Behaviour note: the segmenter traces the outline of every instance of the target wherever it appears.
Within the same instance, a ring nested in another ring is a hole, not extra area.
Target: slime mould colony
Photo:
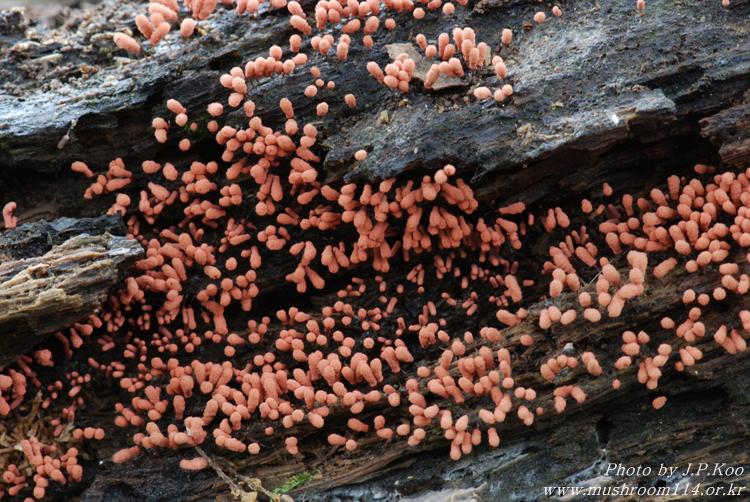
[[[313,27],[297,1],[271,0],[271,8],[289,10],[291,25],[301,33],[290,36],[288,50],[274,45],[268,54],[220,76],[221,85],[231,91],[226,103],[210,103],[208,121],[190,121],[186,107],[174,98],[166,103],[172,116],[152,120],[157,142],[205,126],[224,149],[220,159],[184,162],[177,151],[172,162],[142,161],[141,187],[121,158],[113,160],[106,171],[75,161],[71,168],[94,181],[82,196],[112,198],[111,214],[123,214],[130,237],[142,243],[147,254],[96,314],[89,316],[0,371],[0,416],[11,447],[0,461],[0,494],[41,499],[50,483],[76,483],[82,480],[78,444],[126,429],[133,443],[112,456],[113,462],[124,462],[150,448],[173,448],[184,453],[183,469],[205,469],[210,463],[192,447],[202,446],[256,456],[268,448],[285,448],[289,455],[303,454],[306,439],[289,433],[308,422],[308,436],[322,435],[331,444],[355,451],[359,439],[372,436],[419,445],[429,434],[450,440],[450,457],[457,460],[482,442],[499,445],[498,423],[514,419],[530,426],[537,417],[587,400],[582,386],[601,378],[617,390],[624,370],[637,365],[637,380],[654,391],[664,368],[684,369],[699,363],[709,339],[731,354],[745,350],[750,311],[719,326],[701,323],[701,307],[749,292],[750,278],[735,261],[750,245],[750,173],[714,173],[714,167],[695,165],[696,179],[670,176],[665,191],[655,187],[646,197],[618,194],[605,184],[597,207],[585,198],[570,216],[557,206],[536,216],[520,202],[493,209],[481,207],[458,167],[448,164],[419,180],[393,178],[374,183],[324,184],[316,126],[297,123],[292,101],[284,97],[278,105],[287,119],[284,124],[263,124],[247,94],[252,79],[281,78],[306,66],[302,36],[314,50],[346,60],[352,42],[370,48],[385,13],[411,12],[417,21],[438,8],[448,17],[465,7],[433,0],[418,7],[409,0],[321,1],[315,6]],[[658,347],[647,333],[622,332],[622,355],[616,359],[568,345],[539,365],[534,387],[519,386],[513,376],[525,350],[548,341],[541,331],[617,318],[678,266],[690,274],[700,271],[720,275],[721,285],[708,292],[680,291],[686,312],[680,319],[662,318]],[[469,27],[438,35],[436,46],[420,33],[415,40],[427,60],[438,59],[420,79],[428,90],[443,76],[454,79],[491,64],[498,79],[508,79],[505,64]],[[117,33],[113,41],[125,51],[141,52],[141,35],[153,47],[166,37],[181,15],[180,36],[187,37],[217,8],[217,0],[159,0],[134,19],[140,35]],[[110,428],[75,427],[86,410],[86,391],[97,379],[116,383],[121,396]],[[383,69],[371,61],[366,70],[394,92],[409,92],[417,66],[405,52]],[[267,288],[280,289],[263,281],[264,266],[287,269],[286,281],[295,284],[288,304],[259,314],[254,307]],[[555,239],[541,270],[525,270],[511,256],[531,249],[524,237],[533,231]],[[57,381],[43,382],[36,376],[41,367],[71,367],[85,349],[86,361]],[[475,87],[473,97],[501,102],[514,93],[510,83],[495,88]],[[336,86],[313,67],[308,70],[316,81],[303,91],[307,99]],[[225,107],[243,109],[248,122],[237,128],[224,123]],[[549,282],[545,309],[529,300],[528,292]],[[261,6],[258,0],[237,0],[236,14],[255,14]],[[14,202],[3,208],[6,229],[15,226]],[[408,272],[400,283],[388,276],[393,264]],[[350,416],[346,427],[332,428],[330,417]],[[476,328],[461,333],[450,325],[460,319]],[[377,406],[386,412],[363,421],[365,409]],[[330,25],[341,35],[310,36]],[[264,443],[248,437],[248,430],[267,434]],[[314,292],[321,300],[315,308],[304,294]],[[183,137],[178,149],[189,152],[192,142]],[[364,147],[353,156],[358,163],[368,158]],[[356,95],[342,97],[351,108],[357,107]],[[326,116],[329,105],[319,102],[317,116]],[[512,44],[512,31],[505,29],[501,42]],[[651,404],[661,409],[667,398],[659,395]],[[46,413],[43,428],[28,425]],[[382,23],[390,31],[397,23],[390,17]],[[560,384],[573,373],[577,384]],[[558,19],[564,14],[556,5],[551,11]],[[433,295],[426,285],[440,284]],[[533,19],[546,22],[541,11]]]

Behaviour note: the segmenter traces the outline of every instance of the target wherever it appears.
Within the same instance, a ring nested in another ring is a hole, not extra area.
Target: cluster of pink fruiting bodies
[[[746,350],[746,343],[733,324],[706,327],[700,320],[701,306],[749,291],[750,279],[731,259],[732,244],[750,248],[750,173],[711,175],[714,168],[698,165],[694,168],[705,180],[669,177],[668,194],[653,188],[649,200],[625,195],[618,201],[605,183],[598,230],[591,236],[585,226],[569,231],[570,217],[557,206],[539,219],[545,230],[561,238],[541,271],[525,271],[501,256],[507,245],[518,251],[535,218],[520,202],[501,208],[491,219],[474,216],[480,204],[451,164],[416,182],[390,179],[374,184],[331,186],[319,182],[318,131],[311,123],[299,128],[290,99],[279,102],[287,120],[280,131],[262,123],[247,95],[247,79],[287,74],[308,61],[303,53],[284,61],[282,48],[272,47],[268,59],[260,58],[221,77],[231,107],[242,106],[249,120],[246,129],[219,124],[225,106],[210,103],[208,129],[225,149],[220,161],[160,164],[147,160],[141,166],[150,181],[134,190],[132,173],[119,158],[98,176],[83,162],[73,162],[72,169],[94,179],[84,197],[109,194],[115,201],[109,212],[126,216],[129,236],[143,243],[147,255],[98,313],[55,335],[69,359],[83,344],[98,346],[101,356],[87,360],[94,372],[117,380],[130,401],[117,404],[116,427],[135,427],[134,445],[115,454],[112,461],[124,462],[147,448],[200,445],[208,439],[229,450],[259,454],[260,444],[233,437],[248,422],[267,421],[266,434],[283,436],[287,452],[297,455],[300,443],[283,431],[304,420],[322,430],[330,413],[360,414],[368,405],[386,399],[391,407],[408,406],[409,421],[378,415],[370,424],[350,417],[347,430],[330,431],[328,443],[354,450],[359,438],[372,428],[381,439],[407,435],[409,445],[418,445],[435,424],[451,442],[451,459],[466,454],[485,437],[492,447],[501,442],[495,426],[513,412],[528,426],[550,401],[561,414],[569,396],[581,404],[587,396],[580,386],[558,385],[550,392],[517,386],[514,379],[515,347],[529,347],[544,339],[505,328],[530,323],[543,328],[618,316],[648,288],[648,275],[660,280],[681,262],[689,273],[717,269],[723,285],[710,292],[683,291],[686,319],[661,319],[662,329],[675,332],[673,342],[651,347],[648,333],[623,332],[623,356],[613,362],[591,352],[558,354],[540,366],[540,374],[551,383],[583,364],[592,378],[608,378],[616,390],[621,384],[614,374],[637,362],[637,380],[653,391],[667,363],[681,371],[702,358],[702,351],[693,344],[708,334],[729,353]],[[256,272],[271,253],[282,253],[291,264],[286,278],[301,292],[326,289],[326,278],[342,273],[351,283],[337,293],[338,300],[312,313],[291,307],[258,319],[225,316],[225,310],[252,312],[253,298],[260,294]],[[81,394],[92,374],[67,373],[68,382],[42,386],[32,365],[54,366],[49,349],[39,349],[0,373],[0,415],[7,416],[27,399],[27,383],[47,391],[41,408],[47,408],[66,390],[71,402],[53,422],[56,437],[85,402]],[[25,474],[13,463],[3,472],[0,494],[16,495],[34,475],[33,497],[41,498],[50,480],[62,483],[81,480],[76,447],[59,457],[57,449],[32,437],[22,442]],[[336,56],[345,59],[352,34],[366,15],[364,45],[371,46],[381,3],[351,1],[344,7],[334,0],[317,4],[317,29],[357,16],[343,26]],[[433,67],[425,87],[441,73],[454,78],[464,71],[446,34],[439,35],[437,49],[420,34],[416,41],[429,58],[438,55],[445,61]],[[150,3],[151,18],[137,17],[138,29],[155,44],[168,33],[168,21],[176,21],[176,2]],[[456,336],[438,311],[461,308],[470,317],[483,306],[495,312],[495,320],[478,320],[482,328]],[[422,295],[428,273],[446,285],[440,301],[426,301],[417,320],[397,308],[404,295]],[[406,92],[415,64],[404,54],[383,72],[372,62],[367,69],[386,85]],[[484,64],[488,50],[469,28],[455,29],[452,36],[470,70]],[[553,304],[530,314],[520,306],[524,291],[550,275],[549,293]],[[170,125],[187,126],[187,109],[173,98],[167,104],[174,117],[153,119],[156,140],[166,143]],[[415,261],[405,284],[390,284],[387,276],[392,262]],[[204,361],[192,357],[206,341],[223,347],[224,360]],[[298,3],[288,3],[293,25],[308,36],[312,32]],[[217,2],[185,2],[197,19],[206,19]],[[326,232],[340,240],[320,248],[305,237],[309,231]],[[443,350],[437,361],[415,360],[412,350],[434,346]],[[458,416],[450,410],[470,396],[482,404],[479,410]],[[566,288],[577,293],[577,305],[562,311],[554,304]],[[358,297],[375,288],[381,307],[357,307]],[[178,210],[185,216],[177,226],[160,225],[160,214]],[[104,429],[75,429],[74,439],[103,439]],[[603,255],[627,255],[626,279]],[[400,389],[383,381],[402,370],[413,373]],[[313,38],[313,48],[324,54],[334,45],[330,36]],[[415,7],[409,0],[389,0],[385,6],[398,12]],[[369,265],[377,272],[373,285],[353,274]],[[240,0],[236,11],[253,13],[259,8],[257,0]],[[256,350],[249,361],[234,356],[243,345],[258,346]],[[311,98],[323,84],[318,68],[310,69],[317,82],[304,93]],[[186,469],[205,469],[207,462],[200,457],[180,463]],[[137,42],[125,35],[115,39],[121,47],[136,51]],[[251,200],[255,201],[253,217],[233,217]],[[14,226],[13,202],[3,209],[7,229]],[[185,301],[187,279],[204,286]],[[596,275],[595,289],[581,284],[579,274]],[[497,57],[492,61],[498,76],[506,78],[505,64]],[[188,18],[181,24],[184,37],[191,34],[196,22]],[[188,405],[203,407],[200,416],[184,416]],[[739,324],[750,329],[750,311],[741,311]],[[513,92],[508,84],[494,95],[498,102]],[[296,34],[290,40],[291,51],[298,52],[302,39]],[[496,292],[484,298],[473,289],[484,291],[488,282]],[[656,253],[673,255],[657,264],[649,257]],[[593,213],[594,205],[583,199],[582,214]],[[492,93],[477,87],[474,96],[484,99]],[[665,405],[665,396],[653,400],[655,409]],[[183,138],[178,148],[189,151],[190,140]],[[441,0],[431,0],[427,9],[439,9]],[[344,100],[354,108],[357,100],[350,93]],[[354,160],[364,161],[368,154],[360,149]],[[319,104],[318,116],[327,113],[327,104]],[[455,8],[446,3],[442,12],[451,15]],[[506,29],[502,42],[510,44],[511,32]]]
[[[372,36],[380,26],[381,0],[350,0],[342,5],[338,0],[322,0],[315,6],[315,28],[322,33],[329,23],[340,28],[341,34],[337,43],[332,35],[314,36],[310,38],[311,48],[326,57],[335,45],[337,58],[342,61],[347,58],[353,35],[362,30],[362,44],[369,49],[375,44]],[[448,34],[442,33],[438,38],[439,48],[428,44],[424,35],[417,35],[416,40],[428,60],[437,55],[443,62],[432,65],[424,78],[424,87],[430,90],[442,73],[450,78],[464,77],[464,65],[470,71],[483,67],[488,58],[489,48],[485,42],[477,43],[472,28],[457,28],[452,31],[455,45],[450,43]],[[269,52],[269,58],[259,58],[248,63],[243,74],[241,69],[231,75],[232,80],[226,85],[242,95],[247,93],[246,79],[260,78],[282,73],[288,75],[308,60],[304,53],[282,61],[282,49],[275,45]],[[178,22],[178,8],[176,0],[157,0],[149,5],[150,18],[140,13],[135,19],[139,32],[155,47],[171,30],[170,22]],[[374,62],[368,62],[367,69],[380,82],[407,93],[416,64],[403,53],[395,62],[386,66],[385,72]],[[270,6],[277,9],[286,7],[291,15],[290,24],[307,37],[314,31],[307,21],[307,15],[297,1],[273,0]],[[384,0],[385,9],[399,13],[405,10],[412,11],[415,19],[423,19],[426,11],[409,0]],[[216,0],[185,2],[195,19],[205,19],[216,9]],[[141,45],[132,37],[124,33],[116,33],[113,40],[122,49],[135,53],[141,52]],[[449,16],[455,12],[455,6],[449,2],[443,5],[441,0],[420,0],[429,11],[441,8],[444,15]],[[257,0],[242,0],[237,3],[236,14],[256,14],[260,5]],[[196,20],[186,17],[179,26],[182,37],[190,37],[195,32]],[[498,76],[507,78],[506,68],[500,56],[494,56],[492,63]],[[495,101],[501,101],[512,94],[512,86],[506,84],[494,92]],[[292,53],[299,52],[302,42],[301,36],[296,34],[289,38],[289,47]],[[486,99],[493,93],[486,87],[478,87],[473,94],[479,99]],[[504,29],[501,41],[508,46],[513,36],[510,29]],[[389,17],[384,24],[387,30],[394,30],[397,21]],[[317,88],[310,84],[304,93],[311,98],[317,94]],[[324,116],[328,109],[327,103],[322,102],[318,106],[318,116]],[[232,98],[228,103],[234,107],[240,103],[242,98]],[[534,18],[540,22],[544,21],[544,13],[538,13]],[[463,62],[454,56],[457,47],[463,58]],[[563,14],[557,6],[552,11],[559,17]],[[465,6],[469,0],[459,0],[460,6]],[[315,84],[321,88],[324,82],[319,79]],[[231,5],[231,0],[224,3]]]

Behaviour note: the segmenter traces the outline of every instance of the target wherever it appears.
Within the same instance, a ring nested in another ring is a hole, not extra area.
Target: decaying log
[[[315,153],[323,158],[328,182],[377,180],[396,175],[416,179],[447,163],[455,164],[482,204],[522,201],[533,210],[558,205],[567,211],[606,181],[617,191],[645,194],[671,174],[691,177],[695,163],[747,168],[750,58],[746,27],[750,2],[736,0],[725,10],[720,3],[650,3],[640,18],[633,2],[574,1],[562,5],[564,17],[530,29],[522,28],[540,5],[513,0],[474,3],[458,17],[428,16],[416,29],[405,12],[395,30],[376,34],[375,50],[353,46],[346,62],[312,53],[304,69],[289,76],[261,80],[248,93],[264,123],[282,123],[279,99],[289,96],[301,123],[314,122],[324,138]],[[544,500],[544,486],[584,484],[672,485],[681,478],[606,476],[606,464],[686,466],[690,461],[747,466],[747,422],[750,418],[748,353],[730,356],[708,338],[697,345],[706,354],[701,364],[686,372],[666,371],[658,386],[670,404],[658,412],[649,405],[655,395],[637,383],[635,367],[616,374],[624,384],[620,391],[596,382],[583,387],[590,399],[559,414],[542,415],[530,428],[510,418],[500,430],[500,448],[482,447],[453,464],[440,428],[429,429],[427,440],[414,449],[399,441],[362,440],[354,453],[334,448],[307,423],[289,431],[309,441],[298,457],[284,456],[282,440],[264,436],[264,425],[252,424],[243,433],[262,442],[271,453],[249,458],[207,447],[207,454],[274,488],[296,473],[320,469],[322,473],[292,494],[296,500],[398,500],[444,489],[427,500],[437,500],[454,489],[486,487],[478,494],[484,500]],[[70,171],[71,161],[84,160],[99,172],[116,156],[135,167],[145,159],[170,160],[178,139],[158,145],[150,127],[152,118],[166,116],[166,99],[178,96],[192,118],[203,116],[209,102],[224,101],[230,92],[219,85],[218,75],[259,56],[266,56],[271,45],[286,47],[292,31],[285,11],[262,11],[256,19],[240,18],[221,5],[199,36],[129,59],[103,32],[120,31],[114,14],[142,13],[142,4],[103,4],[91,13],[75,12],[58,33],[31,29],[22,12],[3,14],[0,35],[0,80],[6,83],[0,103],[0,201],[18,201],[20,220],[104,214],[113,201],[105,198],[83,201],[80,196],[90,181]],[[365,69],[367,61],[390,62],[386,45],[411,42],[419,29],[430,39],[458,25],[470,25],[505,61],[515,94],[501,105],[471,98],[471,86],[502,84],[489,68],[475,73],[455,86],[429,93],[416,81],[407,95],[381,86]],[[185,451],[149,451],[120,466],[105,460],[129,441],[109,434],[91,453],[92,458],[83,484],[49,489],[49,500],[113,501],[164,500],[231,500],[227,485],[210,471],[190,473],[177,467]],[[674,272],[662,281],[648,283],[651,294],[620,318],[594,325],[581,321],[546,334],[537,328],[523,332],[548,341],[525,351],[514,370],[520,384],[550,390],[537,372],[540,364],[567,345],[597,348],[601,354],[619,354],[623,329],[648,331],[659,342],[658,318],[682,306],[675,294],[687,285],[709,291],[717,278]],[[312,81],[306,68],[315,65],[336,85],[336,95],[356,93],[358,105],[353,111],[340,99],[329,98],[330,113],[320,120],[301,90]],[[278,301],[290,292],[283,267],[273,264],[257,279],[267,298],[259,298],[254,308],[275,313]],[[104,379],[89,398],[94,411],[83,426],[111,426],[118,396]],[[531,252],[515,256],[522,266],[538,270],[552,241],[546,233],[530,231]],[[721,323],[749,307],[742,302],[713,302],[702,310],[706,325]],[[201,129],[190,137],[196,153],[185,162],[216,153],[212,138]],[[549,304],[542,284],[525,306],[532,316]],[[450,324],[474,330],[480,322],[446,312]],[[391,271],[393,282],[403,281],[410,267],[402,263]],[[514,28],[513,45],[500,46],[501,30]],[[503,345],[517,347],[519,330],[511,329]],[[344,427],[351,414],[339,409],[334,423]],[[703,477],[690,480],[717,486],[729,480]],[[310,310],[331,300],[307,295]],[[354,162],[354,151],[369,150],[365,162]],[[388,410],[377,406],[367,410],[363,420]],[[240,110],[231,114],[228,122],[247,122]],[[730,481],[747,485],[750,469]],[[104,238],[91,238],[106,256]],[[560,302],[571,305],[575,297],[562,295]],[[435,279],[425,289],[441,291]],[[389,377],[392,384],[403,383],[401,375]],[[135,168],[135,183],[146,178]],[[311,13],[315,1],[301,5]],[[71,139],[58,148],[66,133]]]
[[[701,120],[702,134],[706,137],[710,138],[712,142],[720,147],[719,152],[724,162],[744,169],[750,165],[750,91],[746,91],[740,102],[716,114]]]
[[[45,221],[21,225],[0,235],[0,366],[7,364],[32,348],[46,336],[65,329],[81,318],[96,313],[107,296],[109,290],[118,279],[118,273],[128,270],[144,253],[138,242],[114,234],[125,234],[120,216],[104,216],[96,219],[81,219],[61,218],[49,223]]]

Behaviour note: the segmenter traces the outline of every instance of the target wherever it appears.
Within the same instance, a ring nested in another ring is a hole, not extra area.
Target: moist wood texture
[[[750,166],[747,89],[750,85],[750,46],[746,43],[750,2],[733,0],[728,9],[719,2],[650,2],[640,18],[633,2],[573,1],[561,4],[564,16],[526,30],[539,6],[521,1],[473,3],[450,18],[431,14],[415,25],[409,12],[394,16],[400,23],[394,31],[378,30],[372,51],[353,44],[346,61],[314,55],[308,44],[302,44],[310,62],[291,76],[260,80],[249,92],[264,123],[282,123],[279,99],[291,98],[300,123],[315,121],[324,138],[318,148],[329,182],[377,180],[396,175],[415,178],[451,162],[472,185],[481,204],[503,205],[521,200],[530,208],[559,206],[568,211],[607,181],[616,191],[643,194],[672,174],[690,176],[693,164]],[[727,354],[710,340],[698,344],[705,358],[687,371],[665,370],[658,392],[669,397],[667,407],[657,411],[649,404],[656,395],[637,383],[634,367],[618,373],[624,388],[615,392],[605,380],[582,385],[589,399],[561,414],[544,414],[529,428],[513,417],[500,425],[500,448],[481,446],[456,463],[448,459],[448,443],[436,427],[416,449],[404,442],[361,441],[354,452],[335,451],[308,423],[291,432],[309,439],[297,458],[282,453],[283,441],[265,437],[259,424],[245,432],[277,452],[252,458],[207,448],[219,466],[229,465],[273,488],[301,471],[320,469],[322,474],[291,494],[297,500],[394,500],[435,490],[486,486],[480,495],[484,500],[542,500],[544,486],[581,483],[651,485],[676,481],[657,477],[608,479],[603,473],[607,463],[685,466],[689,461],[748,466],[747,423],[750,419],[749,356]],[[81,159],[100,170],[116,156],[135,167],[144,159],[169,160],[176,150],[176,138],[160,146],[153,138],[152,117],[167,116],[166,100],[176,96],[188,109],[188,116],[205,119],[208,102],[225,101],[230,92],[221,87],[217,77],[278,45],[287,49],[292,30],[286,11],[264,11],[253,21],[221,6],[193,40],[159,45],[150,56],[127,60],[104,32],[121,31],[144,5],[106,3],[89,12],[74,12],[55,32],[37,27],[20,12],[0,13],[0,80],[5,83],[0,99],[0,204],[16,200],[20,222],[61,217],[99,216],[113,201],[80,198],[89,181],[70,171],[70,162]],[[429,93],[416,81],[406,95],[381,86],[364,68],[372,59],[382,67],[390,60],[385,45],[410,42],[419,31],[431,39],[457,25],[470,27],[495,51],[503,28],[514,28],[513,45],[500,48],[515,94],[501,106],[469,96],[473,85],[500,86],[490,67],[464,79],[461,85]],[[149,500],[231,500],[228,486],[209,470],[194,474],[178,468],[183,452],[152,450],[118,466],[108,460],[113,452],[132,443],[123,435],[110,434],[91,451],[82,483],[47,489],[49,500],[114,501]],[[619,318],[596,324],[581,321],[546,332],[523,331],[542,340],[526,352],[514,368],[518,384],[551,389],[538,373],[539,365],[569,342],[615,356],[620,352],[622,330],[645,331],[659,342],[658,319],[682,306],[677,293],[686,287],[709,290],[718,285],[714,277],[685,274],[683,268],[647,285],[649,292]],[[86,426],[112,428],[117,395],[105,383],[87,399]],[[321,91],[331,109],[321,120],[302,90],[313,81],[307,69],[315,64],[336,91]],[[285,290],[282,266],[269,266],[259,278],[259,287],[270,296],[256,307],[269,309]],[[748,301],[712,302],[700,318],[708,325],[736,318]],[[537,227],[532,254],[515,257],[522,266],[540,270],[551,239]],[[199,128],[190,138],[194,146],[186,160],[220,152],[206,131]],[[116,264],[107,254],[104,237],[87,240],[113,272]],[[37,325],[50,312],[40,307],[35,314],[26,306],[24,324]],[[71,310],[93,312],[100,290]],[[390,281],[403,280],[411,266],[392,266]],[[503,345],[518,347],[518,332],[510,329]],[[532,316],[548,303],[532,300],[525,306]],[[342,99],[347,92],[357,95],[357,109],[350,109]],[[354,153],[364,147],[370,154],[362,164],[354,162]],[[692,478],[718,487],[729,478]],[[368,407],[364,415],[405,412]],[[105,288],[114,277],[101,275],[94,285]],[[308,296],[311,309],[331,299]],[[69,140],[61,150],[57,146],[74,121]],[[350,415],[342,411],[331,422],[345,424]],[[242,111],[230,115],[229,122],[244,123]],[[446,310],[449,321],[473,326]],[[21,242],[2,251],[20,253]],[[10,289],[0,285],[0,303]],[[730,480],[746,486],[748,468],[744,478]],[[302,7],[311,12],[315,3],[307,1]],[[60,316],[59,325],[75,320]],[[89,354],[76,355],[84,365]],[[562,295],[562,305],[575,299]]]
[[[43,221],[19,226],[0,235],[0,367],[10,363],[20,355],[30,350],[46,336],[64,330],[78,320],[96,312],[117,280],[118,272],[128,270],[144,254],[141,246],[134,240],[111,235],[109,231],[124,233],[121,217],[104,216],[97,219],[74,220],[70,218],[62,218],[49,223]]]

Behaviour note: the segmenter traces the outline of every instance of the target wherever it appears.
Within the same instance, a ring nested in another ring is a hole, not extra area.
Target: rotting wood
[[[315,57],[311,62],[333,77],[341,94],[356,88],[367,95],[353,112],[334,102],[322,128],[328,136],[326,162],[330,180],[379,178],[411,169],[415,176],[450,161],[466,172],[473,172],[479,199],[570,204],[565,195],[596,188],[605,180],[618,189],[643,189],[664,181],[662,174],[687,169],[696,160],[718,162],[715,149],[700,134],[724,145],[719,153],[726,162],[745,166],[744,133],[738,120],[747,105],[729,106],[748,88],[750,55],[738,20],[747,14],[747,2],[733,2],[729,14],[700,5],[683,4],[676,15],[682,25],[675,25],[672,8],[649,6],[644,18],[636,18],[634,4],[601,7],[595,2],[578,2],[565,11],[575,17],[574,33],[552,27],[518,33],[506,59],[516,95],[501,109],[463,101],[463,94],[412,92],[406,96],[381,88],[363,67],[370,57],[383,65],[388,59],[384,52],[351,51],[347,64]],[[77,198],[85,182],[69,172],[70,162],[84,156],[101,165],[120,155],[129,162],[160,155],[174,144],[157,145],[147,129],[151,117],[161,114],[166,96],[178,94],[190,102],[190,113],[199,114],[218,92],[217,73],[265,52],[272,43],[282,45],[291,33],[282,16],[262,13],[256,31],[244,33],[248,26],[224,14],[216,15],[217,30],[177,51],[173,61],[164,55],[115,68],[101,53],[81,49],[90,43],[95,48],[112,49],[106,41],[77,40],[71,49],[78,62],[101,68],[76,92],[83,100],[67,100],[58,111],[51,91],[0,104],[0,158],[3,199],[17,200],[19,191],[13,179],[28,187],[25,211],[55,200],[49,215],[106,211],[105,201],[93,201],[85,208]],[[603,389],[589,389],[593,402],[559,416],[541,418],[534,427],[508,426],[500,450],[482,449],[452,465],[442,439],[427,442],[424,450],[403,454],[417,465],[406,472],[388,472],[352,491],[346,484],[328,483],[329,495],[364,499],[386,485],[393,501],[399,493],[419,492],[418,482],[437,487],[461,476],[461,469],[487,474],[498,466],[482,471],[481,457],[521,459],[494,474],[490,495],[524,496],[588,468],[604,456],[626,463],[697,460],[747,462],[744,425],[748,419],[747,358],[724,356],[702,362],[700,374],[669,374],[661,385],[677,408],[661,414],[647,408],[642,389],[623,400]],[[204,501],[212,498],[213,477],[199,474],[191,478],[175,466],[179,458],[162,452],[134,459],[127,467],[104,465],[80,500],[127,500],[169,489],[176,500],[199,494]],[[512,1],[496,9],[491,2],[482,17],[472,14],[478,34],[530,19],[535,7]],[[265,122],[279,119],[278,98],[308,78],[303,72],[287,81],[265,81],[250,92]],[[720,424],[724,431],[716,447],[700,446],[714,437],[714,428],[698,430],[699,443],[674,455],[671,446],[681,425],[697,422]],[[33,45],[14,52],[5,68],[22,89],[36,81],[18,71],[18,62],[38,59],[53,49]],[[368,455],[375,455],[374,465],[381,469],[377,449],[333,460],[326,467],[340,471],[343,483],[352,463],[366,465]],[[561,339],[575,341],[587,336],[617,351],[619,330],[562,333]],[[629,326],[648,326],[667,305],[652,304],[627,319]],[[604,454],[596,431],[603,416],[615,424]],[[373,150],[364,164],[352,164],[353,153],[364,144]],[[313,484],[298,491],[298,500],[321,500]],[[56,147],[73,120],[80,120],[63,150]],[[314,117],[313,105],[294,105],[300,116]],[[118,76],[116,86],[98,87],[108,75]],[[29,183],[41,173],[53,173],[55,179]],[[389,36],[403,43],[407,32],[398,30]],[[425,23],[424,31],[440,31],[444,26]],[[284,482],[269,469],[264,473],[279,485]],[[388,110],[389,123],[381,122],[381,110]],[[718,320],[727,312],[704,312]],[[189,478],[192,488],[174,486]],[[522,476],[534,477],[534,484],[524,484]],[[484,480],[479,473],[463,480]],[[115,445],[104,443],[103,454]],[[59,189],[68,197],[54,197]],[[230,37],[243,30],[238,41]]]
[[[120,217],[105,217],[93,220],[76,220],[65,218],[48,223],[43,221],[24,225],[0,234],[0,366],[7,364],[32,348],[46,336],[65,329],[80,319],[97,312],[109,291],[118,279],[118,274],[129,269],[143,254],[140,244],[130,239],[111,235],[108,231],[123,230]]]

